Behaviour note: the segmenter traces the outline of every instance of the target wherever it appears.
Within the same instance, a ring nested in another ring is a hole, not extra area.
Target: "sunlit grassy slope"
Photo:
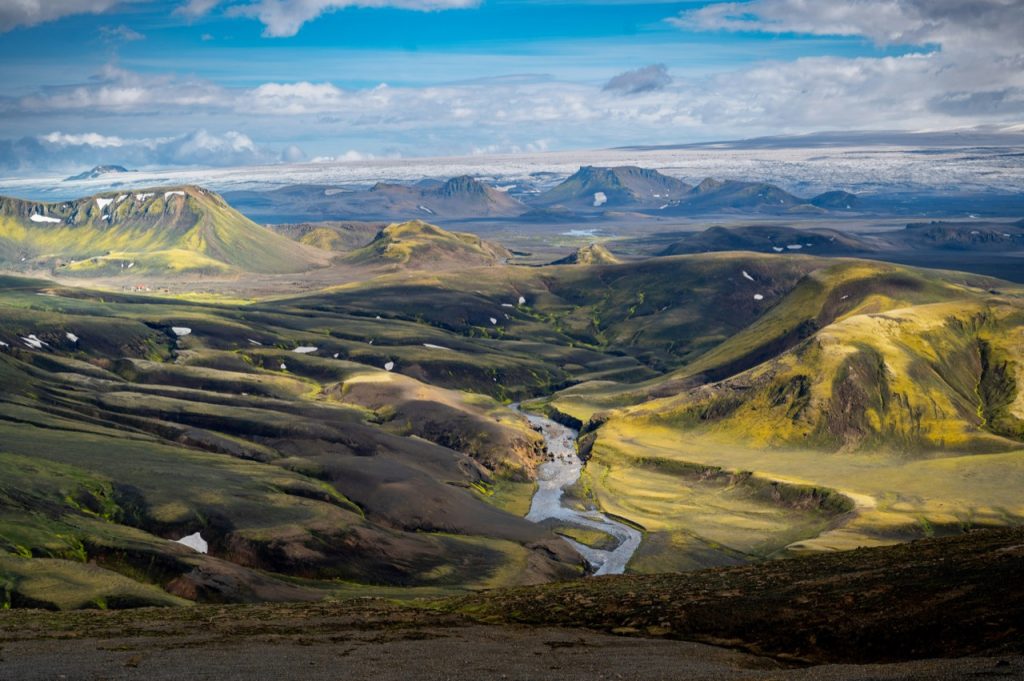
[[[357,264],[401,266],[406,269],[417,269],[443,267],[457,264],[461,267],[470,267],[478,265],[495,265],[503,263],[511,254],[499,245],[490,243],[473,234],[449,231],[419,220],[409,222],[392,224],[382,229],[369,244],[353,251],[346,256],[347,261]]]
[[[412,222],[381,237],[397,256],[387,275],[299,296],[239,304],[102,293],[17,278],[0,278],[0,463],[19,482],[0,485],[0,582],[13,603],[58,606],[159,602],[167,596],[208,601],[307,598],[338,590],[412,588],[419,593],[561,578],[580,574],[579,558],[548,529],[522,521],[540,454],[538,435],[502,402],[548,396],[550,410],[586,425],[580,449],[591,458],[571,499],[596,505],[644,528],[646,538],[629,569],[651,571],[750,561],[789,553],[898,541],[916,536],[1021,521],[1022,301],[1019,292],[982,277],[861,261],[733,253],[543,267],[503,266],[486,245]],[[486,250],[483,266],[454,269],[409,267],[424,245],[451,244],[454,260]],[[29,577],[37,559],[76,587],[50,595]],[[197,530],[211,542],[208,557],[169,541]],[[98,585],[95,569],[108,570],[110,580]],[[125,591],[121,577],[142,585]]]
[[[23,264],[53,266],[59,273],[76,275],[215,274],[230,272],[299,272],[326,262],[326,256],[318,250],[295,242],[256,224],[236,211],[215,193],[192,185],[107,193],[62,203],[43,203],[0,197],[0,255],[15,267]]]
[[[590,424],[586,442],[592,457],[580,487],[604,509],[641,525],[650,532],[632,567],[651,570],[745,560],[789,550],[822,550],[892,542],[966,527],[1024,523],[1024,505],[1018,492],[1024,483],[1022,390],[1024,365],[1024,304],[1019,293],[985,289],[959,275],[928,273],[888,265],[849,261],[814,270],[751,325],[672,373],[633,386],[599,383],[570,388],[549,402],[558,411]],[[748,503],[767,494],[783,502],[773,515]],[[785,517],[786,508],[815,510],[811,516]]]

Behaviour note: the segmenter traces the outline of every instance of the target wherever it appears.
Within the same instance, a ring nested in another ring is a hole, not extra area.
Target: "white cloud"
[[[864,36],[880,44],[942,45],[947,48],[968,46],[987,51],[1019,51],[1024,43],[1024,4],[1019,0],[857,0],[841,2],[823,2],[804,0],[752,0],[748,2],[729,2],[712,4],[682,13],[670,21],[682,27],[707,30],[754,31],[778,33],[790,32],[817,35]]]
[[[125,145],[125,140],[119,137],[103,135],[96,133],[72,134],[68,134],[60,132],[54,132],[40,136],[40,140],[59,147],[78,146],[88,146],[98,148],[117,148]]]
[[[12,170],[49,170],[53,171],[81,169],[104,164],[117,164],[134,167],[190,166],[216,167],[301,160],[302,151],[293,145],[278,153],[258,145],[248,135],[232,130],[217,134],[200,129],[185,134],[163,137],[133,138],[105,135],[93,132],[72,134],[58,131],[34,137],[27,137],[16,140],[0,140],[0,168]]]
[[[5,0],[0,3],[0,32],[5,32],[20,26],[27,27],[55,20],[67,16],[79,14],[102,14],[118,4],[121,0]]]
[[[311,163],[357,162],[373,160],[379,158],[375,155],[354,150],[349,150],[342,154],[336,155],[318,156],[312,159]],[[398,158],[396,155],[394,158]]]
[[[102,26],[99,30],[104,39],[110,42],[133,42],[140,41],[145,39],[145,35],[123,24],[116,26]]]
[[[202,16],[208,13],[215,7],[221,3],[221,0],[189,0],[185,4],[178,7],[175,11],[176,14],[182,14],[189,17],[197,17]]]
[[[637,144],[660,144],[825,130],[939,129],[1019,123],[1024,113],[1024,56],[1021,52],[941,48],[895,56],[847,58],[832,56],[761,62],[703,76],[671,78],[657,65],[618,74],[604,85],[566,82],[550,78],[493,78],[423,87],[381,85],[347,89],[330,82],[268,82],[249,87],[229,87],[191,76],[142,74],[110,66],[85,82],[39,88],[28,96],[0,98],[0,117],[23,124],[25,129],[81,130],[80,120],[102,121],[98,126],[85,128],[115,140],[125,136],[177,139],[184,148],[178,156],[165,147],[143,158],[179,163],[224,164],[217,156],[276,160],[282,152],[266,153],[252,140],[273,139],[283,146],[300,139],[318,141],[315,156],[333,155],[349,147],[386,156],[532,152],[542,148],[590,148]],[[252,138],[223,139],[213,146],[200,135],[186,144],[178,126],[185,115],[219,131],[244,129]],[[791,0],[762,0],[756,5],[787,4]]]
[[[432,11],[470,8],[479,5],[480,0],[252,0],[248,2],[231,2],[225,10],[225,15],[257,18],[264,26],[263,35],[267,37],[288,37],[296,35],[304,24],[326,13],[350,7],[373,8],[395,8],[418,11]],[[224,0],[189,0],[175,11],[191,17],[199,17],[224,4]]]

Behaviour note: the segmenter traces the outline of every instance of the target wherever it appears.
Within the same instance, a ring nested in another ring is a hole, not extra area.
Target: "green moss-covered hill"
[[[105,276],[124,273],[139,277],[148,274],[212,274],[238,272],[270,273],[299,272],[326,263],[326,255],[256,224],[232,208],[218,194],[192,185],[104,193],[71,201],[48,203],[0,197],[0,256],[11,267],[51,267],[62,275]]]
[[[354,264],[400,266],[407,269],[419,269],[457,265],[461,268],[477,266],[503,264],[511,255],[503,246],[490,243],[473,234],[449,231],[420,220],[391,224],[379,232],[369,244],[350,253],[345,260]]]

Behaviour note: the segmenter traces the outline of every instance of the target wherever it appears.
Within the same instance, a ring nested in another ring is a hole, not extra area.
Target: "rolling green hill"
[[[382,229],[369,244],[348,254],[346,261],[355,264],[400,266],[406,269],[415,269],[456,266],[463,268],[484,265],[495,265],[503,263],[511,255],[504,247],[484,241],[474,234],[449,231],[420,220],[414,220],[408,222],[392,224]]]
[[[127,274],[134,276],[171,273],[216,274],[239,272],[270,273],[299,272],[327,263],[326,254],[295,242],[258,225],[234,210],[219,195],[199,187],[185,186],[105,193],[73,201],[45,203],[0,197],[0,253],[12,267],[50,267],[63,275],[100,276]]]
[[[983,278],[850,260],[818,267],[780,294],[759,293],[771,308],[740,331],[660,377],[632,385],[593,383],[567,389],[550,401],[550,409],[587,424],[583,447],[591,457],[580,488],[605,511],[634,521],[649,532],[632,565],[640,572],[747,561],[753,558],[887,543],[972,527],[1023,523],[1024,509],[1014,490],[1024,479],[1024,356],[1020,336],[1024,323],[1024,301],[1019,293],[993,293]],[[770,287],[766,270],[749,266],[742,279],[753,293]],[[797,514],[769,513],[755,502],[766,495]]]
[[[429,594],[566,578],[581,574],[580,557],[548,528],[524,521],[542,448],[525,418],[502,403],[540,398],[531,405],[584,428],[578,447],[587,460],[581,481],[566,493],[571,503],[593,505],[642,529],[643,539],[627,570],[652,572],[745,562],[1024,523],[1022,418],[1024,300],[1020,291],[983,277],[857,260],[739,252],[661,257],[620,263],[519,267],[502,264],[501,251],[477,239],[417,222],[390,226],[352,257],[387,268],[385,274],[307,294],[234,304],[98,292],[28,279],[0,278],[0,463],[15,483],[0,486],[0,579],[12,604],[54,607],[318,598],[326,594]],[[200,555],[174,541],[199,531],[210,551]]]
[[[575,252],[561,259],[555,261],[551,264],[555,265],[572,264],[586,265],[601,264],[617,264],[621,262],[618,258],[613,255],[604,245],[598,244],[590,244],[576,250]]]

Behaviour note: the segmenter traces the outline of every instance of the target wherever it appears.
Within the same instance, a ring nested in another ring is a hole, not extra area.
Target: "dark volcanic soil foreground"
[[[471,597],[409,604],[370,599],[342,602],[53,613],[27,610],[0,612],[0,679],[242,679],[291,677],[305,679],[631,679],[1024,679],[1024,529],[973,532],[956,538],[920,541],[909,545],[674,575],[606,577],[545,586],[496,591]]]
[[[1024,528],[970,532],[961,536],[917,541],[907,544],[678,574],[602,577],[522,589],[501,590],[471,599],[464,607],[481,618],[497,621],[585,627],[617,633],[668,637],[726,646],[783,659],[808,663],[841,662],[860,663],[1024,651]]]

